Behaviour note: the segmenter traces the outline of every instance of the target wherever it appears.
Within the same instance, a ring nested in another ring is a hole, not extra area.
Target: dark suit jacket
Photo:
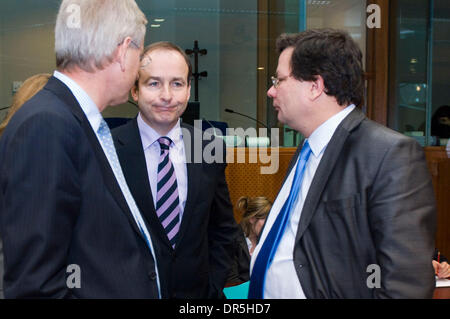
[[[97,138],[88,121],[70,90],[59,80],[52,77],[44,88],[21,108],[11,120],[0,141],[0,205],[1,233],[3,238],[5,261],[4,291],[7,298],[39,297],[126,298],[158,298],[154,260],[134,220]],[[73,272],[67,272],[67,266],[74,264],[79,265],[81,288],[69,289],[65,281],[74,282]]]
[[[226,167],[226,162],[207,164],[206,162],[194,163],[196,145],[203,151],[208,141],[198,144],[194,144],[194,130],[198,135],[203,132],[188,125],[181,125],[190,132],[191,140],[184,136],[186,156],[191,162],[187,161],[188,194],[179,233],[179,238],[175,250],[172,249],[164,230],[156,214],[148,178],[145,158],[136,118],[126,124],[113,130],[113,135],[116,147],[123,171],[131,191],[151,230],[157,250],[158,266],[164,298],[223,298],[223,288],[231,265],[232,245],[237,227],[234,219],[224,172]],[[224,146],[221,140],[217,141],[224,152]]]
[[[1,233],[0,236],[0,299],[2,299],[4,298],[3,287],[3,277],[4,273],[3,258],[3,246],[1,238]]]
[[[436,221],[434,193],[423,150],[414,140],[367,119],[359,109],[355,109],[340,124],[329,143],[315,174],[304,204],[296,236],[294,251],[294,265],[300,282],[307,298],[432,298],[435,282],[431,260],[434,250],[434,240]],[[381,267],[381,288],[369,288],[367,282],[376,283],[375,277],[368,278],[375,272],[367,267],[373,263]],[[299,154],[299,148],[288,169],[289,173]]]

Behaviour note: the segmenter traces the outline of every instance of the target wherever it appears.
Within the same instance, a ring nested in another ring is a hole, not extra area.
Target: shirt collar
[[[90,97],[76,82],[66,75],[56,70],[55,69],[53,76],[58,79],[62,82],[68,87],[75,97],[86,116],[90,124],[94,131],[97,132],[101,122],[103,118],[96,104]]]
[[[155,143],[162,136],[157,132],[143,120],[141,113],[139,113],[137,119],[138,128],[141,136],[143,148],[145,150]],[[183,137],[179,118],[176,125],[170,130],[166,136],[170,138],[175,146],[179,145],[179,143],[183,141]]]
[[[348,106],[343,110],[333,116],[323,123],[312,133],[308,139],[309,144],[313,153],[315,157],[318,157],[324,150],[331,139],[335,131],[339,125],[351,111],[355,108],[354,104]]]

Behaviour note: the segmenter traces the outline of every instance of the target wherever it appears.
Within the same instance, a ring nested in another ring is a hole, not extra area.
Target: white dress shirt
[[[307,162],[298,198],[295,204],[283,236],[280,242],[271,265],[267,271],[264,289],[264,298],[297,299],[306,298],[303,291],[294,267],[293,254],[296,235],[305,199],[318,166],[328,144],[336,129],[342,121],[356,106],[351,105],[346,108],[329,119],[321,125],[312,133],[308,139],[312,152]],[[275,201],[269,215],[258,245],[256,247],[251,260],[251,271],[256,258],[274,222],[289,194],[293,180],[297,163],[291,171]]]
[[[67,86],[73,94],[80,105],[89,122],[97,137],[99,139],[97,132],[99,128],[102,118],[102,116],[96,104],[84,90],[74,81],[66,75],[55,70],[53,76],[57,78]],[[100,144],[101,144],[100,138],[99,140]],[[106,155],[105,148],[104,150]]]
[[[170,146],[169,157],[172,162],[176,175],[179,198],[180,216],[180,222],[182,218],[187,198],[188,183],[187,178],[187,171],[185,150],[182,132],[180,124],[180,119],[177,123],[167,135],[174,143]],[[137,121],[147,166],[147,171],[153,199],[154,205],[156,208],[157,184],[157,177],[158,167],[161,149],[158,140],[162,136],[154,130],[154,129],[144,122],[140,113],[138,114]]]

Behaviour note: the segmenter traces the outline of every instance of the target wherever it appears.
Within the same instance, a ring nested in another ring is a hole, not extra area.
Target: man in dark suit
[[[118,154],[128,185],[154,236],[162,287],[162,298],[221,298],[228,273],[231,266],[233,241],[238,228],[234,219],[225,177],[224,144],[219,138],[212,141],[202,140],[202,130],[180,123],[180,117],[186,108],[190,95],[191,68],[189,59],[179,47],[169,42],[158,42],[147,47],[144,52],[138,81],[132,90],[132,96],[139,105],[140,112],[137,118],[114,130],[113,134]],[[217,151],[209,154],[209,149]]]
[[[159,298],[159,287],[156,264],[151,238],[124,180],[109,130],[100,113],[108,106],[125,102],[138,73],[145,32],[146,18],[133,0],[86,1],[64,0],[61,5],[55,26],[55,45],[57,69],[44,88],[18,110],[6,128],[0,142],[0,216],[5,260],[4,293],[9,298]]]
[[[308,30],[299,34],[281,36],[276,43],[280,53],[276,75],[268,92],[278,113],[278,119],[304,135],[307,139],[293,158],[285,180],[271,211],[251,261],[251,280],[249,298],[423,298],[432,297],[434,286],[434,275],[430,260],[434,250],[435,218],[435,205],[432,185],[422,148],[414,140],[369,120],[358,108],[362,103],[364,87],[361,50],[345,31],[323,30]]]

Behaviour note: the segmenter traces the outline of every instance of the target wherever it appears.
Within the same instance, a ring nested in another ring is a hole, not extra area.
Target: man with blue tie
[[[169,42],[157,42],[145,48],[138,79],[131,91],[133,99],[138,103],[140,112],[136,118],[112,131],[119,158],[130,189],[154,237],[162,286],[162,297],[190,299],[195,298],[223,298],[223,290],[232,262],[234,237],[237,231],[225,176],[226,163],[223,157],[214,162],[203,156],[206,145],[213,142],[225,155],[223,142],[219,139],[207,140],[203,141],[200,129],[181,123],[180,117],[186,109],[190,94],[192,69],[189,58],[179,47]]]
[[[146,29],[147,20],[134,0],[64,0],[61,4],[55,25],[55,46],[57,69],[45,87],[19,109],[9,123],[0,140],[0,222],[5,261],[4,292],[6,298],[160,298],[160,286],[152,237],[128,188],[120,166],[109,129],[100,112],[108,106],[126,102],[130,89],[137,77]]]
[[[432,184],[422,148],[413,140],[367,119],[359,108],[363,104],[364,85],[361,50],[346,32],[329,29],[318,29],[290,35],[281,35],[276,43],[280,54],[276,74],[268,93],[278,114],[278,119],[304,135],[306,139],[292,160],[285,180],[271,210],[252,258],[249,298],[430,298],[434,289],[434,274],[430,262],[434,250],[435,218],[435,205]]]

